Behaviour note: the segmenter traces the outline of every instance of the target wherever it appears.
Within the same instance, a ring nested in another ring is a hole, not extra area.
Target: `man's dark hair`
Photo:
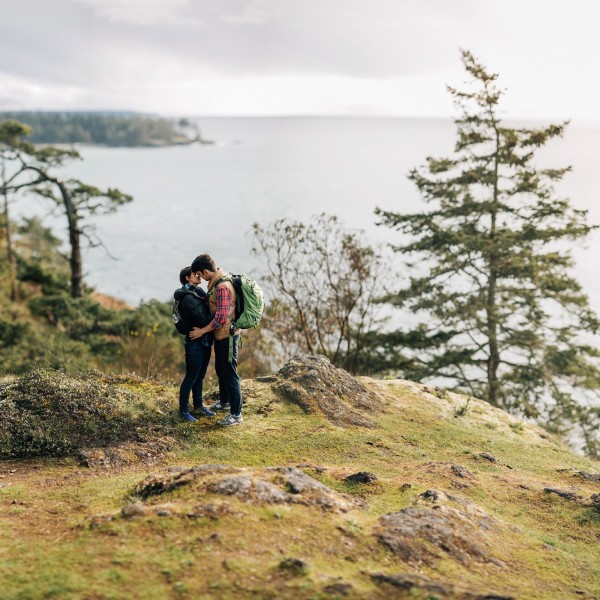
[[[180,271],[180,276],[179,276],[181,284],[184,285],[188,283],[187,279],[191,274],[193,270],[191,266],[187,266]]]
[[[192,272],[198,272],[207,269],[210,271],[216,271],[217,269],[216,263],[214,259],[211,255],[207,254],[202,254],[197,257],[193,261],[191,266]]]

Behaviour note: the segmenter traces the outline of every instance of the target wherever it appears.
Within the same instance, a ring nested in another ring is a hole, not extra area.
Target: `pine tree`
[[[597,393],[600,387],[599,353],[593,343],[599,324],[580,285],[568,272],[574,263],[567,244],[586,237],[593,228],[587,221],[587,211],[573,209],[568,199],[558,197],[553,187],[571,168],[541,169],[533,162],[538,150],[553,139],[562,136],[566,123],[535,128],[510,128],[499,118],[499,103],[504,93],[497,85],[497,74],[490,73],[466,50],[461,56],[472,85],[466,90],[448,88],[459,110],[455,151],[450,158],[427,158],[426,164],[408,173],[429,207],[421,213],[407,214],[377,210],[381,223],[402,232],[402,243],[393,249],[409,257],[416,271],[408,286],[389,299],[392,303],[409,308],[422,324],[388,336],[388,343],[409,349],[413,359],[403,375],[418,380],[434,380],[484,399],[511,412],[535,418],[563,434],[575,424],[580,438],[589,452],[598,454],[600,447],[596,434],[600,420]]]
[[[84,221],[91,216],[112,213],[125,203],[132,201],[132,197],[114,188],[102,190],[73,179],[64,180],[56,174],[70,160],[82,158],[76,149],[53,146],[36,146],[26,139],[31,133],[31,127],[17,121],[8,120],[0,123],[0,195],[3,199],[3,213],[6,226],[7,254],[11,267],[12,280],[16,282],[16,260],[10,239],[9,196],[26,190],[51,200],[65,213],[70,247],[69,264],[71,272],[71,295],[76,298],[84,295],[83,271],[81,242],[83,236],[89,241],[91,246],[102,244],[98,237],[94,235],[94,228]],[[12,297],[17,296],[13,290]]]

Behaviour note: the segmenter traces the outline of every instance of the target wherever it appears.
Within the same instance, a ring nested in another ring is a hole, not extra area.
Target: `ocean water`
[[[116,187],[134,196],[134,201],[114,214],[95,218],[96,231],[111,255],[100,247],[84,250],[85,280],[100,291],[134,304],[153,298],[167,301],[178,284],[178,272],[202,252],[210,252],[225,270],[256,273],[261,269],[259,259],[251,254],[250,228],[255,221],[264,226],[282,217],[302,220],[322,212],[338,215],[346,227],[364,229],[370,242],[386,245],[398,238],[394,232],[376,225],[375,207],[410,213],[424,206],[415,187],[405,177],[410,169],[423,163],[426,157],[451,155],[456,127],[449,119],[332,118],[209,118],[199,120],[204,138],[216,141],[214,145],[124,149],[80,147],[84,160],[69,166],[68,175],[101,187]],[[589,210],[591,223],[600,223],[598,161],[600,142],[600,124],[574,122],[568,128],[564,139],[555,141],[538,155],[539,166],[573,166],[573,170],[557,188],[557,194],[569,197],[575,207]],[[586,244],[571,247],[577,262],[574,272],[591,298],[593,307],[600,313],[600,281],[596,259],[600,251],[600,233],[594,232]],[[59,234],[64,218],[49,218],[41,201],[28,200],[15,205],[16,213],[40,212]]]

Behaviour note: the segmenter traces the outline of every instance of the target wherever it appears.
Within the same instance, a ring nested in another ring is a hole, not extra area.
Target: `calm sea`
[[[153,298],[169,300],[178,284],[178,271],[201,252],[211,252],[225,270],[255,272],[260,265],[251,254],[250,227],[255,222],[265,225],[283,216],[301,220],[322,212],[338,215],[347,227],[365,229],[371,242],[386,244],[395,240],[395,233],[376,226],[375,207],[411,213],[423,206],[417,191],[405,176],[412,167],[422,164],[427,155],[442,156],[452,153],[455,129],[451,120],[347,118],[212,118],[199,120],[203,136],[216,144],[149,149],[80,148],[84,160],[69,167],[68,175],[102,187],[116,187],[134,196],[134,201],[114,214],[96,218],[97,232],[114,258],[110,258],[102,248],[87,249],[84,254],[85,280],[103,293],[117,296],[133,304]],[[575,207],[589,209],[591,223],[600,223],[598,160],[600,145],[600,124],[571,123],[565,136],[539,154],[539,165],[559,167],[571,164],[574,170],[558,188],[558,194],[569,197]],[[594,307],[600,313],[600,281],[596,259],[600,252],[600,234],[594,232],[587,245],[572,248],[577,260],[575,273],[590,296]],[[32,211],[31,200],[14,209]],[[56,220],[53,227],[62,227],[62,220]]]

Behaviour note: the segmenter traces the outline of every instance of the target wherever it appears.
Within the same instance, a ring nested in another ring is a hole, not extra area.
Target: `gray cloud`
[[[327,2],[311,0],[277,0],[246,2],[239,0],[196,0],[192,2],[103,2],[92,0],[20,0],[19,4],[2,0],[3,19],[0,28],[1,45],[0,68],[3,72],[72,84],[110,78],[115,64],[125,63],[132,57],[148,57],[149,64],[157,54],[174,61],[180,59],[190,70],[207,68],[230,76],[266,74],[337,74],[361,77],[397,77],[439,67],[440,62],[456,61],[456,46],[448,34],[461,22],[460,14],[470,14],[476,1],[440,2],[376,0],[349,0]],[[465,7],[464,13],[456,8]]]
[[[431,99],[432,79],[442,92],[445,82],[460,83],[459,46],[473,50],[487,65],[503,74],[503,81],[526,95],[518,100],[529,114],[546,107],[555,114],[595,114],[596,80],[578,73],[597,73],[600,54],[594,24],[600,16],[600,5],[594,0],[437,0],[18,0],[0,0],[0,103],[12,107],[49,104],[69,106],[143,109],[152,99],[154,107],[170,107],[176,94],[180,111],[185,95],[206,101],[186,104],[190,110],[211,110],[227,101],[228,110],[239,110],[227,94],[231,89],[252,95],[255,108],[259,108],[261,85],[271,95],[287,85],[297,85],[292,94],[282,94],[277,110],[283,111],[292,96],[306,100],[293,104],[294,108],[324,106],[370,106],[374,112],[424,106],[425,113],[440,114],[440,101]],[[396,97],[386,100],[377,95],[392,89],[406,101],[414,93],[413,103],[404,107]],[[335,91],[336,80],[346,82]],[[359,98],[343,97],[356,91]]]

